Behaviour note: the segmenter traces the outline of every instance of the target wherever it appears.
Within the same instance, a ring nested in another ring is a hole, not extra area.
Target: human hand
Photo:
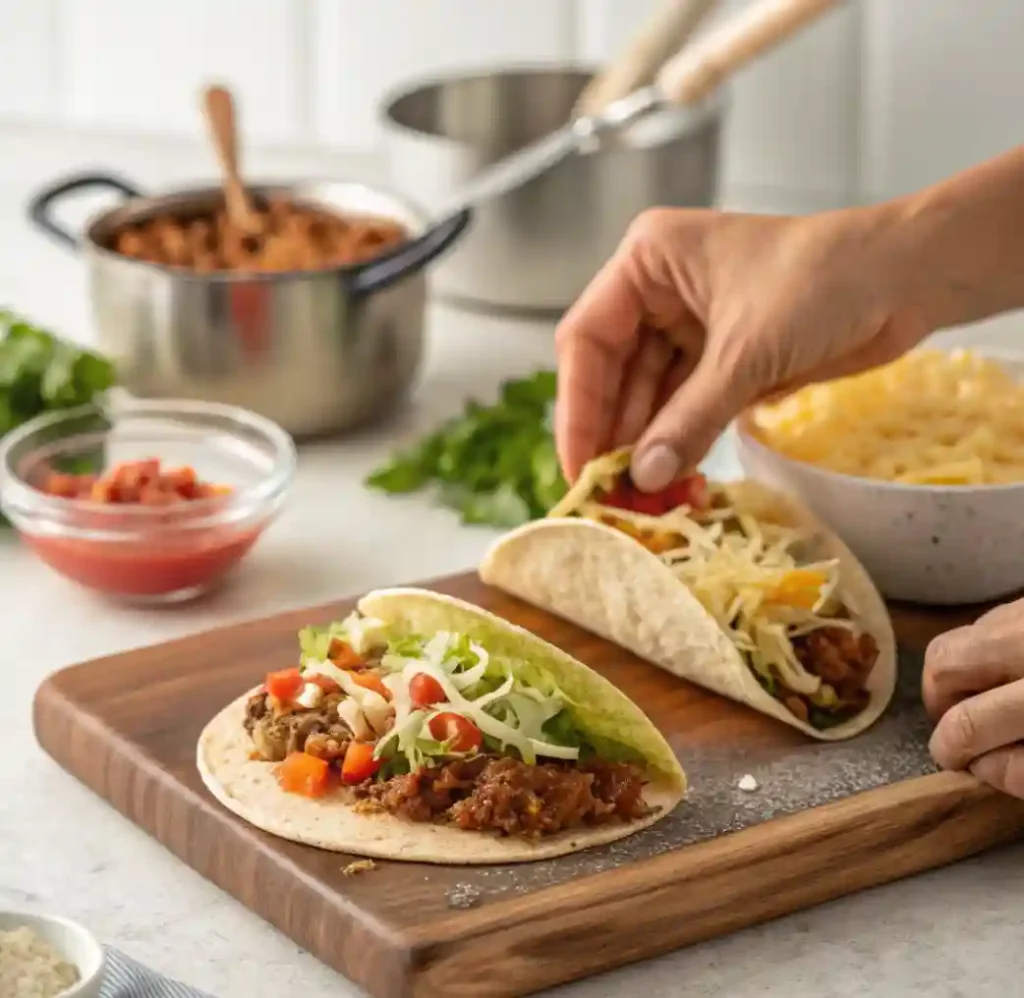
[[[1013,796],[1024,798],[1024,606],[1024,600],[1017,600],[986,613],[976,623],[950,631],[932,640],[926,651],[922,690],[925,706],[936,725],[929,746],[933,758],[942,769],[969,770],[982,781]]]
[[[735,214],[701,210],[657,209],[638,217],[614,255],[562,320],[557,330],[558,388],[555,427],[560,460],[571,481],[587,461],[610,448],[636,443],[632,474],[638,487],[652,491],[662,488],[682,470],[695,467],[734,417],[752,403],[811,383],[849,374],[893,360],[917,343],[929,331],[922,316],[900,304],[907,298],[899,257],[898,221],[893,208],[885,205],[793,218]]]

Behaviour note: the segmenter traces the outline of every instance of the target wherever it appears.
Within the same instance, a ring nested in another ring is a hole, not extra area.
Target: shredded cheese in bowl
[[[7,931],[0,931],[0,997],[5,998],[58,998],[81,980],[79,970],[65,959],[53,946],[26,925]]]
[[[1024,483],[1024,389],[1019,366],[967,350],[918,349],[889,364],[852,376],[806,387],[777,402],[756,407],[749,418],[752,431],[767,447],[796,461],[856,477],[914,485],[956,487]]]

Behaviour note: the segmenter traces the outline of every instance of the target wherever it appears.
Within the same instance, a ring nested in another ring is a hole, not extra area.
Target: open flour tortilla
[[[226,808],[262,830],[293,841],[325,849],[375,858],[459,865],[522,862],[558,856],[624,838],[668,815],[684,796],[687,780],[671,748],[639,707],[605,679],[565,653],[527,631],[460,600],[420,589],[396,589],[373,592],[360,600],[359,611],[410,633],[429,634],[444,630],[467,634],[494,654],[518,656],[548,668],[574,705],[574,714],[591,734],[604,732],[642,753],[648,764],[648,779],[643,798],[656,812],[638,821],[573,830],[531,841],[460,829],[451,826],[407,821],[388,814],[362,814],[340,798],[307,798],[281,791],[273,775],[274,763],[250,759],[252,744],[243,727],[245,704],[253,689],[227,706],[205,727],[198,742],[197,765],[206,787]]]
[[[581,479],[547,519],[529,523],[501,537],[486,554],[478,571],[483,581],[616,643],[677,676],[756,709],[821,740],[843,740],[864,731],[884,712],[894,694],[896,681],[896,645],[890,617],[880,594],[852,552],[805,508],[792,499],[751,480],[724,485],[736,508],[762,521],[803,528],[807,536],[806,546],[819,558],[838,559],[840,582],[835,594],[847,608],[852,618],[874,637],[880,654],[866,684],[871,700],[859,715],[822,731],[797,718],[762,687],[736,647],[690,591],[661,560],[623,532],[589,519],[557,515],[572,508],[605,477],[628,466],[628,458],[618,451],[611,463]]]

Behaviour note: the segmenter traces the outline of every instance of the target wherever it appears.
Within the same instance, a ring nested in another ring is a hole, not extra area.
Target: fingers
[[[634,353],[645,321],[658,328],[674,328],[689,311],[678,280],[685,254],[685,234],[697,229],[706,213],[674,209],[658,209],[641,213],[630,227],[617,252],[598,273],[555,330],[558,359],[558,397],[555,416],[556,443],[564,472],[573,481],[583,465],[607,447],[617,414],[626,362]]]
[[[955,629],[935,638],[927,647],[922,682],[922,697],[929,716],[936,722],[956,705],[967,698],[987,690],[1024,678],[1024,636],[1018,630],[998,623],[1017,619],[1008,615],[993,618],[986,627],[979,623]]]
[[[559,458],[567,478],[574,481],[584,464],[607,446],[620,395],[624,364],[635,348],[644,311],[640,295],[618,253],[602,269],[560,323],[556,331],[558,374],[555,432]]]
[[[638,442],[632,466],[632,476],[638,487],[647,491],[655,491],[664,487],[683,470],[696,467],[737,413],[752,401],[753,393],[739,380],[723,369],[713,356],[705,354],[694,370],[657,414]]]
[[[1014,745],[994,750],[976,759],[969,767],[971,772],[979,779],[998,790],[1018,798],[1024,798],[1024,746]]]
[[[674,352],[670,343],[661,334],[649,332],[641,338],[639,346],[627,369],[620,391],[619,400],[619,412],[611,433],[611,448],[617,448],[634,443],[648,423],[655,408],[666,371],[671,367]]]
[[[936,763],[943,769],[960,770],[990,752],[1013,744],[1024,739],[1024,681],[1018,681],[992,689],[964,700],[950,708],[940,719],[930,739],[929,750]]]

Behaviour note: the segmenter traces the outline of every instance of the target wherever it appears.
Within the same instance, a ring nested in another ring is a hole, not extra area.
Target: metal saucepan
[[[710,206],[717,196],[722,101],[696,108],[669,108],[639,123],[612,144],[586,155],[569,157],[525,185],[474,209],[473,225],[459,245],[432,269],[432,292],[449,299],[516,310],[565,310],[616,248],[630,222],[644,209],[656,206]],[[394,97],[385,107],[383,128],[390,183],[429,207],[445,204],[472,178],[507,155],[565,125],[592,74],[583,70],[530,69],[449,78],[419,85]]]
[[[258,198],[283,196],[345,214],[382,216],[402,223],[412,238],[394,251],[357,265],[326,270],[268,274],[198,273],[138,261],[111,250],[112,236],[123,226],[157,216],[187,217],[213,212],[224,205],[223,188],[214,186],[146,196],[121,178],[92,173],[60,181],[40,192],[30,203],[29,216],[45,232],[81,253],[86,263],[97,346],[116,362],[122,384],[131,392],[146,397],[198,398],[244,406],[275,421],[298,438],[342,431],[386,413],[410,388],[423,355],[426,282],[424,268],[458,238],[468,221],[466,213],[432,226],[417,208],[386,192],[355,183],[257,184],[249,188]],[[54,208],[69,195],[88,189],[108,189],[126,200],[91,220],[80,236],[68,231],[54,217]]]
[[[575,72],[516,71],[430,82],[391,100],[384,111],[384,127],[393,178],[427,205],[447,204],[441,218],[472,210],[476,224],[464,244],[438,268],[436,289],[454,298],[514,308],[564,309],[572,302],[588,279],[614,250],[630,220],[646,207],[709,205],[715,194],[721,116],[713,95],[730,76],[839,4],[840,0],[760,0],[689,47],[685,46],[658,69],[652,84],[604,105],[599,94],[593,111],[580,112],[580,95],[589,77]],[[653,50],[646,43],[636,50],[648,62]]]

